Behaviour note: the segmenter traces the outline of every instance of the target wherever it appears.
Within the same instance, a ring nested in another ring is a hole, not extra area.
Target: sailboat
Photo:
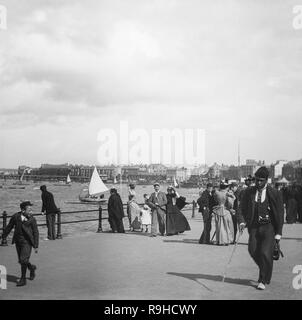
[[[175,188],[179,188],[179,185],[176,180],[175,175],[173,178],[173,183]]]
[[[19,185],[29,185],[29,183],[27,183],[23,182],[23,180],[24,176],[28,169],[27,168],[25,169],[24,170],[19,180],[19,181],[14,182],[13,184],[14,186]],[[25,189],[25,186],[24,188],[20,187],[10,187],[10,189]]]
[[[114,178],[114,182],[112,183],[117,184],[117,180],[115,176]]]
[[[63,182],[55,184],[53,185],[58,186],[70,187],[71,185],[71,179],[69,173],[66,179],[66,182],[65,183]]]
[[[96,167],[95,167],[92,175],[90,181],[88,188],[84,188],[80,195],[79,194],[79,199],[81,202],[98,203],[102,202],[106,202],[106,199],[104,199],[104,192],[108,191],[108,189],[105,184],[104,184],[97,171]]]

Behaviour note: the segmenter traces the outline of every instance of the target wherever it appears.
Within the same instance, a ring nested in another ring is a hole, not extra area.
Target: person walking
[[[241,233],[246,226],[249,234],[248,247],[249,253],[259,268],[259,276],[257,289],[264,290],[266,285],[270,283],[273,269],[273,258],[275,245],[278,245],[282,235],[283,221],[282,201],[278,191],[269,186],[268,185],[269,170],[265,167],[261,167],[255,172],[256,185],[246,189],[242,196],[242,198],[239,206],[238,219],[240,231]]]
[[[21,266],[21,277],[17,284],[18,287],[26,285],[26,274],[28,268],[30,272],[30,280],[34,280],[35,276],[36,276],[35,272],[37,268],[36,266],[30,263],[30,259],[32,248],[34,248],[36,254],[38,253],[39,239],[39,234],[36,219],[32,216],[31,212],[31,208],[32,204],[30,201],[25,201],[20,204],[21,211],[13,215],[10,220],[8,225],[3,231],[2,238],[6,238],[14,227],[14,233],[12,243],[15,244],[18,257],[18,261]]]
[[[40,188],[41,192],[42,204],[41,214],[44,215],[46,212],[46,221],[48,232],[48,236],[44,239],[47,240],[54,240],[56,239],[55,226],[56,215],[59,211],[55,203],[54,198],[52,193],[48,191],[45,185],[42,185]]]

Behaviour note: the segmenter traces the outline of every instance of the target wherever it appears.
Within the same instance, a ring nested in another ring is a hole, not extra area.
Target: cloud
[[[87,141],[76,127],[88,129],[83,123],[93,123],[91,129],[94,135],[100,123],[110,125],[118,123],[120,119],[126,119],[135,125],[152,126],[207,128],[209,139],[209,161],[216,159],[216,151],[210,145],[223,145],[226,149],[221,156],[231,161],[235,158],[232,151],[240,135],[245,140],[254,154],[263,153],[270,159],[272,152],[267,150],[266,143],[259,144],[260,138],[268,131],[276,135],[283,128],[283,140],[286,145],[296,136],[302,133],[297,121],[302,115],[300,107],[302,74],[301,69],[301,36],[291,28],[293,0],[277,1],[269,5],[260,1],[252,1],[242,4],[235,0],[228,3],[192,0],[184,2],[179,0],[161,1],[80,1],[61,0],[47,1],[30,0],[25,3],[2,0],[8,9],[8,31],[0,33],[0,120],[2,135],[14,135],[14,130],[22,130],[30,135],[42,125],[48,132],[60,151],[68,141],[59,134],[65,134],[75,143],[87,146]],[[77,150],[70,150],[71,157],[78,158]],[[296,139],[293,148],[299,149],[301,145]],[[13,154],[13,148],[8,147],[8,152]]]

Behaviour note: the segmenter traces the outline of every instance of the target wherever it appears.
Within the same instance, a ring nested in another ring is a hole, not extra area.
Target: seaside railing
[[[106,216],[102,216],[104,212],[108,212],[107,208],[103,208],[101,204],[98,209],[85,210],[73,211],[69,211],[61,212],[60,210],[56,213],[57,219],[56,223],[57,227],[57,231],[56,238],[58,239],[62,239],[61,226],[65,224],[80,223],[98,221],[97,233],[103,232],[102,221],[108,219],[108,213]],[[98,216],[97,218],[84,219],[80,220],[62,221],[62,215],[67,215],[83,213],[90,213],[92,212],[96,212]],[[8,215],[5,210],[0,217],[0,221],[2,218],[2,227],[0,227],[0,234],[2,234],[3,230],[7,227],[8,219],[12,217]],[[187,206],[182,209],[182,211],[190,211],[191,209],[193,219],[195,216],[195,212],[197,207],[197,203],[194,199],[192,203],[187,203]],[[7,246],[7,238],[2,238],[1,242],[1,246]],[[48,225],[45,223],[38,223],[38,227],[45,227]],[[35,216],[43,216],[40,212],[32,215]],[[123,204],[124,208],[126,208],[127,204]],[[191,205],[191,207],[188,206]],[[142,205],[144,204],[139,204]]]

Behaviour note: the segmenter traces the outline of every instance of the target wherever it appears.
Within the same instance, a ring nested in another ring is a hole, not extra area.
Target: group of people
[[[248,250],[252,258],[258,266],[259,272],[258,284],[257,289],[264,290],[266,285],[270,283],[272,275],[273,265],[273,260],[279,259],[280,249],[279,243],[281,238],[284,219],[284,209],[281,191],[268,185],[269,170],[265,167],[261,167],[256,171],[254,180],[252,177],[246,179],[244,188],[238,188],[237,184],[220,183],[219,189],[214,189],[211,184],[207,184],[207,189],[203,192],[198,200],[199,209],[202,214],[204,223],[204,228],[199,243],[204,244],[211,244],[210,236],[212,219],[214,215],[216,229],[214,235],[216,234],[216,239],[215,243],[218,245],[227,245],[236,243],[236,236],[238,228],[241,235],[246,226],[249,234]]]
[[[292,189],[284,190],[268,186],[269,173],[266,167],[260,167],[255,174],[254,183],[252,177],[246,179],[244,188],[240,188],[237,184],[220,183],[219,189],[209,183],[197,202],[203,217],[204,226],[199,243],[204,244],[210,244],[211,228],[213,215],[215,222],[215,232],[216,238],[214,243],[218,245],[227,245],[236,243],[238,230],[241,235],[246,226],[249,234],[248,250],[259,269],[258,289],[263,290],[271,281],[273,266],[273,259],[277,260],[280,249],[279,243],[281,238],[284,218],[284,198],[288,209],[294,207]],[[190,229],[190,225],[181,211],[187,203],[185,198],[179,195],[173,187],[168,187],[167,193],[160,191],[160,183],[154,183],[154,191],[150,196],[145,193],[143,208],[136,202],[135,186],[129,185],[129,200],[127,204],[127,216],[125,215],[122,200],[116,189],[112,187],[108,203],[108,219],[112,232],[124,233],[123,217],[128,217],[131,232],[140,227],[141,231],[149,232],[150,225],[150,237],[156,237],[158,233],[162,236],[179,234]],[[26,271],[30,270],[30,279],[34,280],[37,267],[29,262],[32,248],[37,252],[39,243],[39,234],[36,221],[31,212],[32,203],[25,201],[20,204],[21,211],[13,215],[8,225],[3,231],[2,237],[6,238],[14,227],[13,243],[15,243],[19,262],[21,266],[21,278],[16,285],[23,287],[26,283]],[[54,202],[53,195],[47,191],[45,186],[41,186],[42,212],[46,214],[49,240],[55,240],[55,214],[59,211]]]
[[[161,236],[178,234],[190,229],[189,223],[181,211],[187,203],[186,204],[186,199],[178,194],[172,186],[168,187],[167,193],[161,192],[159,183],[154,183],[154,192],[150,195],[144,193],[144,203],[141,208],[136,199],[135,186],[131,184],[129,186],[129,200],[127,204],[127,216],[129,220],[130,231],[138,230],[148,232],[150,226],[150,237],[156,237],[158,234],[158,230]],[[112,233],[113,232],[125,233],[123,222],[123,218],[125,217],[123,205],[121,198],[116,189],[112,188],[110,191],[110,195],[108,203],[108,218]]]
[[[3,231],[2,238],[5,240],[10,233],[14,228],[14,235],[13,233],[12,243],[15,244],[19,263],[21,266],[21,276],[16,286],[25,286],[27,282],[25,277],[28,269],[30,273],[29,280],[35,280],[37,266],[30,263],[30,257],[33,248],[36,254],[38,253],[39,239],[39,233],[36,220],[33,216],[31,207],[34,205],[29,201],[23,201],[20,205],[20,211],[14,214],[11,218],[7,226]],[[44,240],[56,240],[55,227],[55,218],[56,214],[59,210],[55,204],[53,194],[47,190],[46,185],[40,186],[42,203],[41,213],[46,215],[46,221],[48,232],[48,237]]]

